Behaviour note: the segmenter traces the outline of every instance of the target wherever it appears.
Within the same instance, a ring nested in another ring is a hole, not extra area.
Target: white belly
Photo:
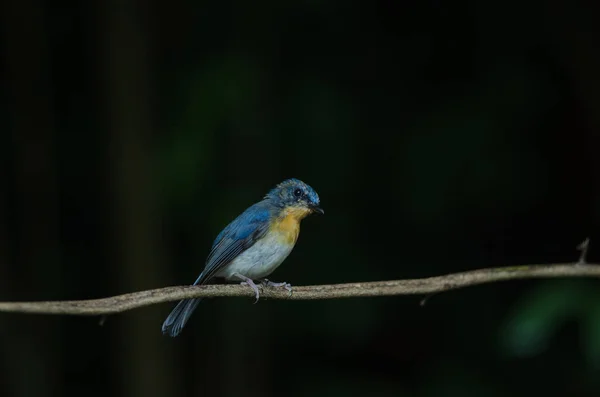
[[[216,275],[218,277],[223,277],[228,280],[237,281],[239,280],[232,274],[239,273],[253,280],[264,278],[271,274],[287,257],[293,249],[294,244],[287,244],[279,237],[277,233],[270,233],[237,257],[229,264],[219,271]]]

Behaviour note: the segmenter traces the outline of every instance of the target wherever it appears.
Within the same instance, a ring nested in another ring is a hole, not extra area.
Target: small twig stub
[[[581,251],[580,256],[578,262],[579,265],[585,264],[586,262],[590,241],[589,237],[577,246],[577,250]]]

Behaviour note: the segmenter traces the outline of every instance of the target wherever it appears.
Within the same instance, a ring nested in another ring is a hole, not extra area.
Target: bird
[[[318,194],[312,187],[296,178],[289,178],[278,184],[265,195],[262,200],[249,207],[222,230],[214,240],[203,270],[193,285],[203,285],[214,279],[223,279],[227,282],[239,282],[253,289],[257,303],[260,295],[254,280],[259,280],[262,285],[269,287],[283,287],[291,293],[291,285],[285,282],[275,283],[265,278],[281,265],[291,252],[298,239],[301,221],[309,215],[316,213],[324,214]],[[178,336],[202,298],[194,298],[181,300],[166,318],[162,326],[162,334],[173,337]]]

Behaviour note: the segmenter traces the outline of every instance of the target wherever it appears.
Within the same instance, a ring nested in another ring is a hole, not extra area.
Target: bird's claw
[[[263,279],[262,281],[261,279],[261,284],[266,287],[273,287],[277,288],[282,287],[287,290],[290,294],[291,296],[292,291],[292,287],[290,283],[284,282],[273,282],[267,279]]]
[[[254,304],[256,304],[258,302],[260,295],[259,290],[255,283],[250,280],[248,281],[244,281],[240,283],[243,285],[247,285],[252,288],[253,292],[254,290],[256,300],[255,300]]]
[[[290,283],[284,282],[273,282],[265,278],[260,281],[261,286],[270,288],[273,287],[277,288],[282,287],[288,291],[291,297],[292,291],[292,287]],[[258,302],[260,295],[259,289],[252,279],[238,273],[233,274],[244,281],[241,282],[242,285],[247,285],[252,288],[255,294],[256,299],[254,303],[256,304]]]
[[[247,285],[252,288],[255,294],[256,299],[254,303],[255,304],[258,302],[260,295],[259,289],[258,288],[252,279],[245,276],[239,273],[234,273],[233,276],[237,277],[237,278],[242,280],[241,285]]]

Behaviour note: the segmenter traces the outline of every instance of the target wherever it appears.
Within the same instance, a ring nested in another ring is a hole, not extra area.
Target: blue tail
[[[174,337],[178,336],[201,300],[200,298],[181,300],[167,317],[162,326],[162,333],[169,336]]]

